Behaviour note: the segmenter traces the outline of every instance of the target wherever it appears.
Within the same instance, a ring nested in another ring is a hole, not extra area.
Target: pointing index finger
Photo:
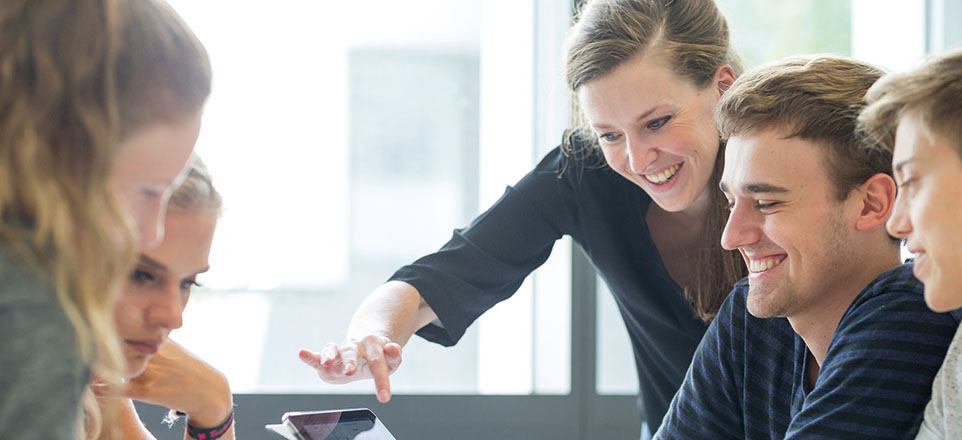
[[[390,372],[388,367],[383,348],[379,342],[367,340],[362,343],[362,348],[367,359],[369,369],[374,380],[377,393],[377,400],[382,403],[387,403],[391,397],[389,376]]]

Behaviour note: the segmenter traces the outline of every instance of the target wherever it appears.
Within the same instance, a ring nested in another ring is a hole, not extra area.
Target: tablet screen
[[[396,440],[370,410],[364,409],[353,410],[293,413],[286,414],[287,418],[304,437],[314,440]]]

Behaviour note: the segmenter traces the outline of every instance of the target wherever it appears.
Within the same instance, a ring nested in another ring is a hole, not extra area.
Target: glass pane
[[[551,47],[534,47],[535,2],[516,2],[517,13],[505,18],[503,2],[434,0],[345,2],[282,0],[271,2],[170,0],[209,49],[214,70],[214,84],[197,150],[206,160],[225,199],[226,210],[219,225],[211,257],[212,269],[192,296],[182,327],[171,336],[225,372],[237,393],[371,393],[372,382],[328,386],[296,358],[296,350],[341,341],[357,304],[400,266],[434,250],[531,168],[534,159],[535,101],[544,85],[558,90],[560,78],[533,84],[535,56],[556,60],[569,16],[562,14],[552,29]],[[568,283],[570,253],[561,251],[540,270],[551,278],[528,280],[517,296],[501,304],[470,328],[456,347],[447,349],[414,336],[404,350],[404,366],[391,378],[395,393],[491,394],[566,393],[570,388],[570,336],[551,336],[568,331],[570,297]],[[550,141],[559,140],[561,129],[554,129]],[[231,9],[231,20],[224,20],[224,9]]]
[[[212,271],[187,308],[184,327],[172,335],[227,373],[236,392],[371,392],[372,383],[327,386],[296,359],[297,348],[314,348],[342,338],[356,305],[399,266],[441,246],[454,228],[465,225],[478,211],[480,0],[451,2],[437,0],[345,2],[283,1],[269,2],[199,2],[183,0],[172,2],[208,46],[216,77],[198,149],[208,162],[227,205],[212,252]],[[447,350],[414,337],[405,351],[405,366],[394,377],[395,392],[472,393],[478,388],[478,330],[470,330],[456,348]],[[231,8],[231,20],[224,20],[223,9]]]

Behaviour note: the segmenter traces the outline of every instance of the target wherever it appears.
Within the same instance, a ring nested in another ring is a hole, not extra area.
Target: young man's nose
[[[758,241],[759,231],[756,219],[752,210],[737,203],[732,208],[722,234],[721,244],[724,249],[729,250],[734,250],[751,244]]]
[[[889,234],[897,238],[905,238],[912,232],[912,226],[908,214],[908,207],[904,198],[900,194],[897,198],[893,211],[886,223],[886,228]]]

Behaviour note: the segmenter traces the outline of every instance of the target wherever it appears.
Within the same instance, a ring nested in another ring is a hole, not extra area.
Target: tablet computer
[[[289,412],[284,414],[282,419],[284,426],[294,438],[301,440],[397,440],[393,436],[369,408],[339,410],[300,412]],[[269,425],[268,429],[283,434],[276,429],[276,425]]]

